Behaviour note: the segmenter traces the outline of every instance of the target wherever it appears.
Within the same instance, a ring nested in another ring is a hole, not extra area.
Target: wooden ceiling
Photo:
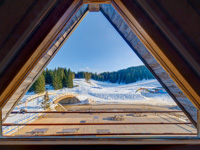
[[[3,112],[4,118],[16,104],[16,99],[11,104],[13,96],[22,97],[35,78],[47,64],[56,53],[54,52],[45,59],[52,48],[56,46],[56,42],[61,39],[62,43],[69,35],[61,38],[60,34],[64,35],[63,30],[67,25],[71,28],[67,34],[71,32],[75,27],[76,21],[80,21],[86,12],[87,7],[81,8],[84,4],[97,4],[104,5],[104,3],[112,5],[117,11],[131,30],[138,38],[145,47],[139,51],[142,52],[148,50],[149,57],[153,57],[157,63],[153,64],[161,66],[166,74],[175,84],[162,83],[168,91],[180,102],[180,106],[193,122],[196,126],[196,118],[191,117],[196,116],[196,112],[190,113],[183,104],[187,98],[192,105],[193,111],[200,108],[200,27],[200,1],[196,0],[179,0],[175,1],[167,0],[149,0],[147,1],[141,0],[69,0],[65,1],[61,0],[44,0],[40,1],[30,0],[21,0],[15,1],[9,0],[5,0],[0,2],[0,64],[0,109],[10,102],[9,107]],[[174,86],[179,88],[178,93],[170,90]],[[156,72],[150,64],[146,63],[152,72]],[[142,56],[144,62],[150,61]],[[34,78],[27,77],[34,74]],[[37,68],[39,64],[43,64],[38,69]],[[160,83],[164,80],[160,78]],[[75,20],[72,18],[77,15]]]

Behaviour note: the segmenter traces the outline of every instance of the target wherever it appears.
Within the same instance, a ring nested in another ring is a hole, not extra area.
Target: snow
[[[120,84],[116,83],[104,82],[92,80],[88,83],[83,79],[75,79],[73,80],[75,88],[65,88],[58,90],[54,90],[52,87],[48,86],[49,90],[47,91],[58,94],[58,95],[51,95],[49,96],[52,103],[53,98],[61,94],[69,93],[78,94],[77,98],[82,102],[81,104],[85,103],[89,103],[91,100],[91,103],[100,104],[107,103],[112,104],[142,104],[161,105],[165,105],[176,106],[176,104],[172,98],[166,93],[155,93],[135,92],[140,88],[145,88],[149,89],[158,87],[162,87],[156,79],[148,80],[144,80],[133,83],[127,84]],[[33,111],[41,108],[40,104],[43,98],[42,97],[34,99],[32,102],[28,102],[27,105],[28,106],[26,109]],[[24,102],[30,96],[34,95],[33,91],[32,93],[27,93],[23,98],[21,101]],[[26,104],[21,104],[19,107],[24,109]]]
[[[162,87],[157,80],[153,79],[154,80],[144,80],[129,84],[123,84],[104,82],[92,80],[88,83],[83,79],[74,79],[74,85],[79,85],[71,89],[65,88],[56,91],[54,90],[50,90],[50,92],[54,92],[58,94],[68,93],[68,92],[76,94],[78,94],[77,98],[83,103],[88,98],[92,100],[92,103],[99,104],[107,103],[112,104],[141,104],[162,105],[166,105],[175,106],[176,104],[172,99],[167,93],[144,93],[136,92],[137,89],[142,88],[151,88]]]
[[[79,104],[96,104],[94,105],[103,104],[144,104],[157,105],[164,106],[162,105],[172,106],[176,106],[176,103],[172,99],[167,93],[155,93],[135,92],[140,88],[151,88],[162,87],[157,80],[144,80],[129,84],[123,84],[104,82],[92,80],[88,83],[83,79],[73,79],[75,88],[65,88],[58,90],[53,90],[53,88],[48,85],[49,93],[56,93],[53,95],[49,95],[50,101],[52,103],[54,98],[61,94],[69,93],[78,94],[76,97],[82,102]],[[24,109],[28,111],[39,111],[43,110],[41,106],[41,103],[43,99],[43,96],[35,98],[32,100],[27,102],[27,108],[25,102],[29,97],[35,94],[32,92],[28,92],[22,99],[20,104],[18,104],[14,111],[20,111],[20,109]],[[39,114],[12,114],[6,119],[6,123],[12,122],[17,123],[29,123],[37,119]],[[17,127],[3,127],[4,134],[10,134],[17,131]],[[54,108],[55,103],[52,107]]]

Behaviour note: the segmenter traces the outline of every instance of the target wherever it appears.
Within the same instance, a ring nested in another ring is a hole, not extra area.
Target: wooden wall
[[[200,70],[199,42],[200,36],[199,32],[200,16],[199,9],[200,1],[196,0],[177,0],[176,2],[169,0],[150,0],[146,1],[138,0],[113,0],[110,1],[117,11],[115,11],[111,5],[101,4],[101,10],[107,18],[155,76],[164,87],[179,106],[187,115],[194,124],[196,124],[196,108],[200,109],[200,76],[199,78]],[[0,109],[4,106],[3,111],[3,115],[4,119],[14,107],[19,99],[24,94],[34,81],[41,71],[56,53],[56,52],[77,24],[76,19],[81,20],[84,11],[78,13],[74,21],[71,17],[75,14],[83,2],[79,0],[70,0],[66,1],[60,0],[44,0],[40,1],[32,0],[21,0],[15,1],[9,0],[5,0],[0,2],[0,58]],[[66,31],[62,30],[71,19],[71,24],[67,27]],[[97,3],[95,0],[83,1],[90,4],[90,1]]]
[[[88,10],[88,5],[86,4],[81,6],[69,21],[70,22],[67,22],[65,27],[64,27],[60,33],[53,42],[47,51],[38,62],[36,65],[26,78],[18,88],[16,91],[5,105],[2,110],[2,111],[3,117],[2,115],[3,120],[5,120],[13,109],[14,109],[23,96],[25,95],[28,90],[42,72],[44,68],[45,68],[65,42],[75,29],[83,18]]]
[[[154,75],[156,78],[166,90],[172,98],[177,104],[186,114],[191,121],[196,124],[197,118],[197,110],[195,107],[179,88],[176,84],[170,77],[169,75],[158,62],[144,45],[138,38],[128,25],[122,18],[119,14],[111,5],[107,4],[101,4],[100,6],[101,10],[104,15],[115,28],[124,39],[138,56]]]

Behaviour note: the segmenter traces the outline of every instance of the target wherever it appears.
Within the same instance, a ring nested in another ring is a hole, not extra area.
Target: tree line
[[[153,79],[155,78],[149,70],[144,65],[142,66],[130,67],[126,69],[124,69],[114,72],[104,72],[99,74],[95,73],[90,73],[91,75],[91,79],[99,81],[107,81],[113,83],[124,83],[126,84],[135,82],[141,80],[146,79]],[[81,71],[83,72],[77,72],[79,73],[75,74],[75,78],[85,78],[85,72]]]
[[[38,78],[29,90],[29,92],[35,91],[33,92],[37,93],[41,93],[45,91],[45,85],[48,85],[46,84],[53,86],[54,89],[56,90],[64,88],[73,88],[73,79],[75,78],[75,74],[70,69],[64,68],[62,68],[58,67],[53,70],[46,68]]]
[[[99,74],[90,72],[83,72],[83,71],[75,73],[70,70],[70,67],[69,69],[65,68],[61,68],[59,67],[54,69],[54,70],[46,68],[38,78],[29,90],[29,92],[33,91],[36,93],[41,93],[45,91],[45,85],[51,85],[56,90],[64,88],[73,88],[73,79],[76,78],[85,78],[87,82],[91,79],[99,81],[107,81],[113,83],[124,83],[126,84],[135,82],[140,80],[147,79],[154,79],[154,77],[148,69],[144,66],[138,66],[136,67],[131,67],[114,72],[104,72]]]

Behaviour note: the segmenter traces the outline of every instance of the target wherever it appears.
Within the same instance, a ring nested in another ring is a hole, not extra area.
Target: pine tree
[[[69,68],[66,72],[66,82],[68,84],[66,84],[68,88],[70,84],[70,70]]]
[[[64,76],[63,79],[63,87],[68,87],[68,84],[67,86],[68,82],[66,76]]]
[[[58,75],[57,72],[56,68],[54,72],[53,83],[53,87],[55,90],[62,89],[62,81]]]
[[[67,87],[69,88],[73,88],[73,74],[70,70],[69,68],[68,70],[68,74],[67,78],[68,76],[67,83]]]
[[[44,110],[48,110],[50,107],[50,103],[49,99],[50,101],[47,89],[46,92],[44,96],[44,99],[41,103],[41,105]]]
[[[52,85],[53,73],[50,69],[49,71],[48,68],[44,71],[46,72],[45,75],[45,80],[46,84]]]
[[[45,91],[45,78],[43,74],[41,74],[35,82],[34,85],[34,92],[37,93],[41,93]]]

